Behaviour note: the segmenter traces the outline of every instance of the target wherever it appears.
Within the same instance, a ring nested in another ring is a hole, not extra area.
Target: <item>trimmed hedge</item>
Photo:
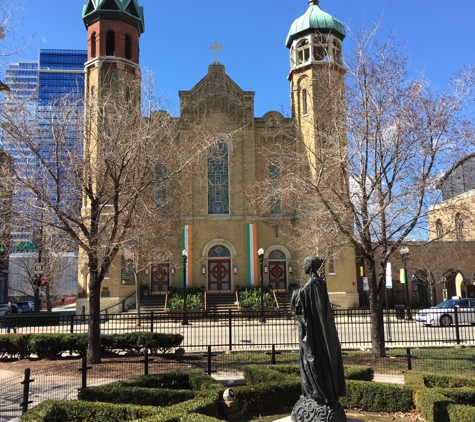
[[[286,379],[288,375],[300,377],[300,370],[299,365],[295,364],[288,365],[284,364],[278,365],[247,365],[242,368],[246,381],[247,386],[264,382],[280,381]],[[361,365],[344,365],[344,375],[345,379],[367,381],[372,381],[374,377],[374,372],[373,368]]]
[[[344,408],[353,409],[360,409],[371,412],[379,412],[384,411],[389,413],[400,412],[408,412],[414,409],[413,394],[413,389],[403,385],[380,383],[352,380],[346,380],[346,396],[340,397],[339,402]]]
[[[35,353],[39,358],[54,359],[59,359],[63,353],[68,351],[82,355],[86,353],[88,341],[88,333],[82,334],[75,333],[73,334],[12,334],[0,335],[0,354],[15,357],[25,358]],[[101,335],[101,347],[103,351],[110,353],[122,351],[134,354],[141,354],[146,348],[153,353],[164,352],[168,351],[172,348],[177,347],[182,343],[184,337],[180,334],[166,334],[146,332],[135,332],[133,333],[121,334]]]
[[[267,411],[283,411],[294,406],[301,394],[301,382],[298,365],[248,365],[243,368],[247,383],[246,387],[237,387],[236,392],[244,411],[256,413]],[[378,412],[382,411],[393,412],[401,411],[406,412],[414,408],[412,396],[412,388],[400,385],[365,382],[372,381],[374,374],[373,369],[365,366],[358,366],[344,365],[347,395],[339,399],[341,405],[346,408],[355,408]]]
[[[412,372],[405,373],[405,383],[415,389],[414,395],[414,399],[417,411],[425,418],[427,422],[442,422],[475,421],[475,407],[470,405],[475,402],[475,379],[455,376],[447,376],[428,373]]]
[[[208,375],[199,370],[176,371],[165,374],[149,376],[144,376],[129,380],[116,382],[102,386],[81,390],[79,394],[79,401],[57,402],[45,402],[26,413],[22,418],[21,422],[93,422],[127,421],[170,422],[182,421],[193,422],[204,421],[213,422],[218,420],[214,418],[218,411],[218,406],[224,387]],[[119,404],[120,401],[135,403],[133,405],[125,403]],[[99,400],[108,400],[108,402],[96,402]],[[154,406],[144,405],[153,403]]]
[[[157,414],[157,408],[131,405],[119,405],[104,403],[95,403],[76,401],[45,401],[23,415],[20,420],[22,422],[108,422],[114,421],[115,422],[138,420],[152,416]],[[177,419],[163,419],[163,422],[173,421]]]

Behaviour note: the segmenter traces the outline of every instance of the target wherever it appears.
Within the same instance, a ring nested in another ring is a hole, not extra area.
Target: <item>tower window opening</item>
[[[322,34],[318,34],[314,37],[313,42],[313,59],[316,61],[327,61],[328,59],[328,40],[326,36]]]
[[[457,213],[455,217],[455,221],[456,237],[457,241],[464,241],[464,223],[462,214],[458,213]]]
[[[108,31],[106,37],[106,55],[109,56],[115,56],[115,33],[112,31]]]
[[[332,43],[332,52],[331,56],[333,61],[341,65],[342,65],[342,53],[341,42],[337,38],[333,38]]]
[[[308,113],[308,98],[307,91],[305,88],[302,92],[302,111],[303,115],[307,115]]]
[[[300,41],[297,45],[297,64],[304,64],[310,61],[310,45],[307,39],[305,39]]]
[[[96,51],[96,44],[97,40],[96,37],[96,33],[94,32],[91,36],[91,58],[95,58],[97,56]]]
[[[436,233],[437,239],[438,239],[442,240],[444,236],[443,225],[442,221],[439,218],[436,222]]]
[[[125,41],[125,58],[129,60],[133,59],[132,58],[132,40],[131,36],[127,35],[126,34]]]

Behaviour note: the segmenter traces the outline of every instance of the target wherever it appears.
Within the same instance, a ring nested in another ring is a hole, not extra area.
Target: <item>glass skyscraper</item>
[[[6,69],[5,80],[6,85],[10,88],[10,92],[5,101],[16,102],[27,102],[27,108],[31,114],[32,124],[38,121],[41,138],[37,140],[41,157],[50,165],[57,155],[53,154],[55,143],[51,126],[52,118],[60,115],[65,104],[74,105],[82,114],[84,95],[84,64],[87,60],[87,50],[74,50],[40,49],[38,61],[20,61],[16,63],[10,63]],[[20,225],[12,229],[10,263],[9,284],[26,279],[24,274],[13,274],[18,271],[22,272],[22,267],[14,264],[15,256],[29,254],[34,254],[38,241],[34,228]],[[8,137],[3,134],[2,141],[4,148],[14,159],[16,168],[20,173],[37,169],[38,174],[42,175],[40,160],[29,151],[18,147],[19,142],[9,142]],[[76,154],[70,155],[65,151],[61,157],[61,167],[67,172],[68,164],[67,160],[69,156],[80,157],[82,152],[81,140],[82,136],[82,128],[75,124],[70,122],[63,128],[66,132],[64,136],[71,148],[76,148]],[[31,194],[18,186],[14,190],[14,206],[27,206],[36,200]],[[77,199],[77,194],[71,193],[70,198],[76,202],[72,205],[66,203],[62,205],[67,206],[79,207],[81,203]],[[55,189],[46,179],[43,187],[54,195]],[[73,291],[77,290],[75,279],[71,284],[71,290],[64,285],[62,290]],[[10,286],[16,288],[21,286]]]

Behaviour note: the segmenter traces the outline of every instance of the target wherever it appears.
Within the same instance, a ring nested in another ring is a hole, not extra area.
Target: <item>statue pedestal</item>
[[[288,417],[277,420],[274,422],[291,422],[291,416],[288,416]],[[364,422],[364,420],[363,419],[359,419],[347,418],[347,422]]]

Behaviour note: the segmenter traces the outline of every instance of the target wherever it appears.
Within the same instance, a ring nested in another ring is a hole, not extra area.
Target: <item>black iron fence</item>
[[[298,347],[298,327],[293,316],[276,311],[264,311],[265,323],[261,322],[261,311],[256,311],[230,311],[213,313],[188,311],[186,317],[188,324],[183,325],[184,313],[180,312],[157,313],[151,312],[138,314],[132,313],[101,315],[101,333],[107,334],[143,331],[166,333],[179,333],[184,335],[183,346],[193,349],[200,349],[209,345],[218,350],[246,350],[272,347],[293,349]],[[409,321],[405,309],[393,309],[385,310],[383,315],[386,347],[397,347],[467,345],[475,345],[475,309],[462,310],[456,308],[446,312],[450,319],[437,316],[432,327],[417,322],[418,313],[412,310]],[[26,314],[22,314],[21,319],[1,321],[3,329],[13,324],[19,333],[84,333],[88,331],[89,316],[85,315],[45,313],[43,315],[30,317]],[[338,310],[333,311],[342,348],[371,348],[371,320],[369,311],[365,310]]]
[[[46,400],[76,400],[80,389],[147,374],[157,374],[180,369],[200,369],[221,380],[231,380],[236,384],[241,379],[243,366],[249,364],[298,364],[298,351],[280,349],[275,346],[259,351],[246,351],[224,352],[208,346],[199,351],[187,348],[178,353],[170,353],[151,356],[120,357],[104,358],[101,364],[88,366],[83,358],[69,358],[55,362],[29,361],[24,364],[32,366],[20,372],[9,372],[9,375],[0,374],[0,421],[18,421],[23,412]],[[403,373],[408,370],[427,371],[453,375],[475,376],[474,358],[475,354],[472,348],[449,347],[451,348],[402,348],[388,349],[386,358],[374,358],[370,350],[343,350],[343,360],[345,365],[357,364],[373,367],[377,379],[387,382],[391,379],[401,381]],[[15,364],[11,361],[11,369],[15,370]]]

